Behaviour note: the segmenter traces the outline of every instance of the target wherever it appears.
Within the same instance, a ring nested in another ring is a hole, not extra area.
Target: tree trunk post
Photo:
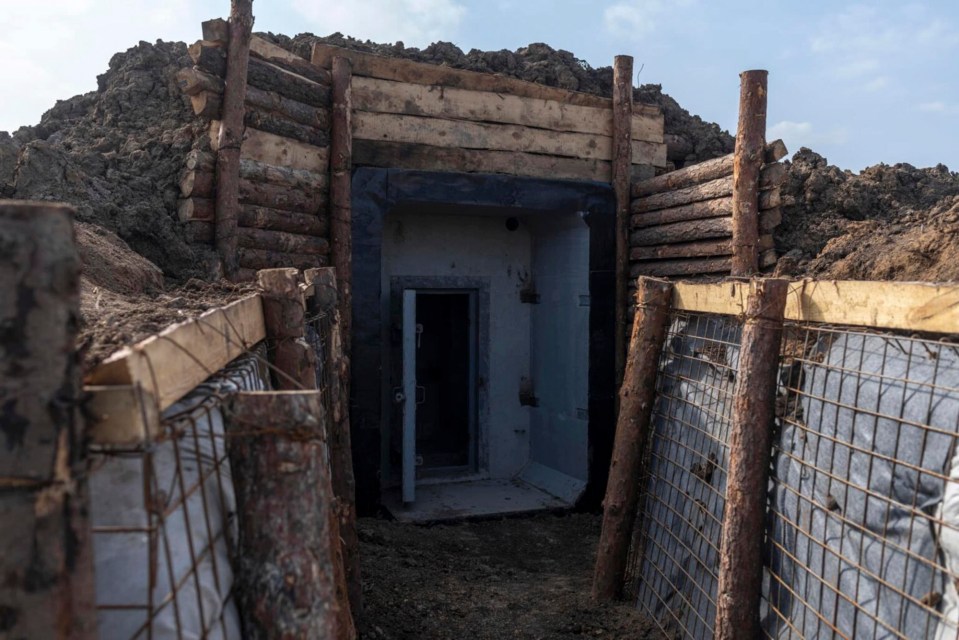
[[[224,274],[228,279],[234,279],[238,270],[237,257],[237,223],[239,204],[239,173],[240,155],[244,132],[245,102],[250,43],[253,22],[252,0],[232,0],[229,27],[226,80],[222,103],[222,114],[217,147],[216,186],[215,246],[223,266]]]
[[[234,395],[227,401],[224,413],[229,456],[236,493],[239,530],[237,556],[236,593],[245,636],[254,640],[278,638],[308,638],[320,640],[338,640],[339,636],[334,580],[334,558],[331,546],[330,509],[333,504],[326,453],[322,402],[318,391],[291,392],[247,392]]]
[[[764,159],[767,104],[767,88],[768,72],[764,70],[752,70],[741,73],[741,86],[738,127],[735,146],[733,174],[733,238],[734,252],[731,272],[732,276],[747,276],[757,273],[759,268],[758,232],[759,188],[760,172]]]
[[[343,351],[346,356],[347,376],[349,376],[349,358],[351,354],[352,300],[352,228],[351,205],[352,139],[352,68],[350,59],[337,56],[332,59],[332,100],[330,164],[331,263],[336,272]]]
[[[316,355],[305,339],[305,302],[303,292],[299,286],[299,272],[296,268],[263,269],[257,272],[257,281],[262,299],[269,358],[275,369],[272,373],[274,388],[281,390],[316,390]]]
[[[763,562],[763,545],[772,426],[775,415],[775,396],[778,378],[778,367],[788,280],[756,280],[755,291],[748,296],[741,341],[740,356],[734,392],[724,516],[720,547],[720,559],[715,636],[717,640],[759,637],[759,612]]]
[[[61,204],[0,201],[0,394],[0,523],[0,636],[14,638],[96,639],[97,635],[87,477],[88,465],[83,421],[79,410],[82,391],[75,344],[79,315],[79,258],[74,240],[73,209]]]
[[[362,590],[355,502],[355,478],[353,469],[349,404],[349,380],[342,340],[335,272],[333,268],[309,269],[305,274],[306,282],[315,286],[316,290],[314,298],[318,311],[330,315],[330,331],[326,366],[329,372],[331,414],[330,444],[333,490],[337,501],[336,505],[350,607],[354,618],[358,618],[362,611]]]
[[[626,347],[628,295],[627,284],[629,269],[628,245],[630,214],[632,151],[631,139],[633,96],[632,76],[634,59],[630,56],[621,55],[614,58],[613,73],[612,156],[611,179],[616,201],[616,243],[615,352],[616,384],[622,384],[626,358]]]
[[[620,404],[612,459],[604,504],[604,515],[594,574],[592,597],[597,602],[611,601],[620,595],[624,578],[629,547],[638,506],[640,473],[643,448],[648,437],[650,420],[655,397],[656,379],[660,358],[668,327],[673,286],[670,282],[641,276],[636,297],[636,308],[624,378],[619,397]]]

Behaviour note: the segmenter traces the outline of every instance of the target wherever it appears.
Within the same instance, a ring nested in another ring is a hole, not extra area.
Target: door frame
[[[488,383],[490,372],[489,312],[490,308],[490,279],[485,277],[439,276],[392,276],[390,280],[390,312],[387,321],[391,348],[383,350],[385,360],[383,370],[388,382],[384,387],[388,395],[403,383],[403,363],[394,361],[402,351],[403,319],[403,297],[405,291],[415,290],[418,295],[469,294],[472,326],[470,344],[472,365],[470,369],[471,387],[469,466],[453,468],[438,468],[424,475],[443,478],[478,477],[487,473],[489,462],[489,406]],[[403,412],[393,407],[382,434],[381,465],[384,486],[388,486],[401,479],[402,465],[397,469],[391,454],[395,437],[403,433],[401,417]]]

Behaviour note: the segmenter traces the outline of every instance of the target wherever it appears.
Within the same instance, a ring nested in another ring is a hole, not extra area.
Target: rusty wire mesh
[[[626,576],[626,594],[636,598],[639,608],[656,621],[664,631],[692,638],[711,637],[718,580],[719,545],[725,496],[731,404],[739,353],[740,326],[736,319],[673,310],[657,377],[657,393],[641,483],[643,489]]]

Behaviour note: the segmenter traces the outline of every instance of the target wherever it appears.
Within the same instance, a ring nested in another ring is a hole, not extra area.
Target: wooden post
[[[329,314],[331,318],[327,366],[330,370],[331,428],[329,434],[333,491],[336,498],[336,505],[350,608],[355,619],[360,617],[363,605],[355,501],[355,481],[352,457],[351,432],[348,389],[349,385],[347,358],[343,351],[343,346],[335,272],[333,268],[307,269],[305,276],[307,284],[313,284],[316,289],[314,298],[318,311]]]
[[[331,263],[336,272],[343,351],[347,358],[347,380],[349,380],[349,358],[351,354],[352,298],[352,229],[351,206],[352,138],[352,71],[351,62],[348,58],[336,56],[332,61],[332,100],[330,166],[331,175],[330,192],[331,216]]]
[[[299,285],[299,272],[296,268],[263,269],[257,272],[257,282],[262,296],[265,328],[267,336],[269,359],[276,369],[273,373],[274,388],[282,390],[316,390],[316,356],[312,348],[305,340],[305,300]]]
[[[612,131],[613,135],[611,180],[616,200],[616,238],[615,353],[616,384],[620,384],[623,379],[626,357],[626,327],[628,304],[627,282],[629,273],[629,248],[628,243],[630,212],[630,181],[632,161],[631,127],[632,123],[633,88],[632,83],[633,61],[632,56],[615,56],[613,68],[613,98]]]
[[[649,424],[655,396],[656,375],[668,325],[673,284],[666,281],[641,276],[636,297],[636,308],[624,378],[619,397],[620,405],[612,459],[604,504],[604,517],[595,568],[592,595],[596,602],[608,601],[618,597],[622,587],[630,541],[638,505],[639,489],[639,476],[643,447],[648,437]]]
[[[755,291],[748,296],[741,342],[740,357],[734,392],[725,505],[721,543],[715,636],[716,640],[759,637],[759,611],[763,561],[762,553],[772,426],[775,415],[775,399],[784,314],[788,289],[788,280],[756,280]]]
[[[759,268],[758,232],[759,192],[760,171],[764,158],[767,101],[767,86],[768,72],[764,70],[752,70],[741,73],[741,86],[738,127],[735,146],[733,174],[733,253],[731,276],[745,276],[757,273]]]
[[[322,421],[323,410],[319,391],[297,392],[253,392],[236,394],[227,401],[224,412],[229,455],[236,493],[239,530],[237,557],[236,591],[246,637],[253,639],[284,638],[311,638],[331,640],[338,638],[336,602],[334,592],[334,563],[329,525],[332,500]]]
[[[222,103],[222,114],[217,143],[215,245],[223,266],[225,276],[229,279],[234,279],[238,271],[237,254],[237,223],[239,204],[239,178],[240,150],[244,133],[245,100],[248,70],[250,42],[253,22],[252,0],[232,0],[229,27],[230,40],[228,46],[226,81]]]
[[[87,482],[87,460],[84,427],[79,407],[82,394],[75,345],[79,313],[79,259],[74,239],[72,208],[59,204],[0,201],[0,402],[0,575],[0,638],[97,638]]]

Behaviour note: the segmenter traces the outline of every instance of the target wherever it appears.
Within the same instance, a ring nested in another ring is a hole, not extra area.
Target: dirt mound
[[[833,278],[891,280],[959,280],[959,265],[956,260],[959,250],[959,175],[941,164],[933,168],[918,169],[908,164],[876,165],[856,174],[828,164],[825,158],[804,147],[793,156],[783,188],[783,223],[775,232],[777,249],[784,255],[778,270],[781,274]]]
[[[0,133],[0,196],[68,202],[77,208],[77,219],[110,230],[173,278],[208,277],[214,267],[212,250],[189,245],[176,218],[178,178],[185,154],[204,139],[204,122],[194,117],[188,101],[177,88],[174,75],[180,68],[193,66],[184,44],[158,41],[155,45],[144,42],[112,58],[107,72],[98,77],[98,90],[59,102],[34,126],[21,128],[12,135]]]

